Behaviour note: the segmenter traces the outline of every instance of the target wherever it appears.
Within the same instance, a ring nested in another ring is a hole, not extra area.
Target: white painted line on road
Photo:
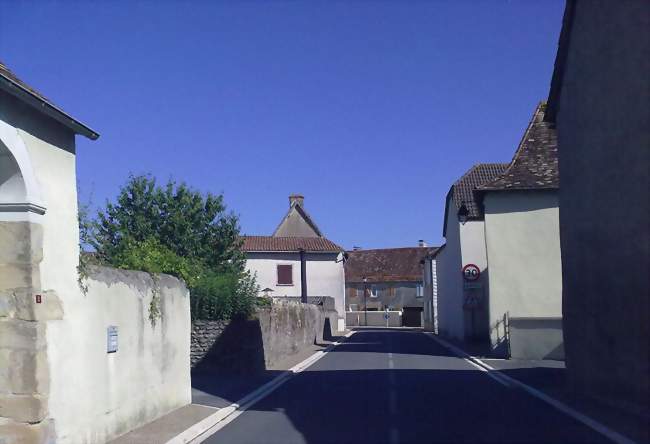
[[[457,347],[440,338],[436,337],[433,333],[425,332],[424,334],[428,337],[439,343],[442,346],[448,349],[468,363],[479,370],[483,372],[488,376],[502,385],[506,387],[511,388],[511,383],[504,378],[503,379],[502,375],[488,369],[475,362],[472,357]]]
[[[505,374],[494,368],[480,359],[469,355],[462,350],[435,336],[429,336],[461,356],[466,356],[465,360],[469,362],[473,362],[476,366],[480,366],[492,376],[497,376],[505,381],[511,386],[515,386],[522,389],[531,395],[545,402],[565,414],[580,422],[618,444],[636,444],[634,441],[613,430],[599,422],[591,418],[535,388]]]
[[[394,426],[392,426],[390,430],[390,444],[398,444],[399,442],[399,430]]]
[[[390,352],[388,354],[388,363],[389,369],[394,369],[394,365],[393,354],[394,353]]]
[[[233,421],[250,407],[270,394],[286,382],[294,375],[303,371],[323,357],[327,353],[345,341],[332,342],[325,350],[318,351],[298,364],[245,396],[235,403],[221,409],[207,418],[187,429],[183,432],[170,440],[165,444],[184,444],[188,443],[197,444],[202,442],[220,430],[228,424]],[[343,337],[346,339],[353,335],[356,331],[350,331]]]
[[[635,442],[615,431],[576,410],[571,407],[533,387],[500,372],[478,358],[473,358],[479,361],[485,367],[494,371],[499,372],[500,376],[507,380],[512,384],[522,389],[531,395],[543,401],[576,420],[591,428],[601,434],[618,444],[636,444]]]

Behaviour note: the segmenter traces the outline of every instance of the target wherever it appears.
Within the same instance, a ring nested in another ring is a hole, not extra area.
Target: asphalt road
[[[608,442],[605,438],[580,423],[520,390],[504,386],[462,359],[456,357],[418,330],[360,330],[308,369],[296,375],[268,396],[255,404],[211,437],[205,442],[223,444],[268,443],[286,444],[301,443],[390,443],[480,442],[503,443],[541,443]]]

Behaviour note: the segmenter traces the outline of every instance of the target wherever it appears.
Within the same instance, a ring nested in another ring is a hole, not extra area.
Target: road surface
[[[437,442],[546,443],[608,442],[603,436],[519,389],[504,386],[464,360],[453,355],[425,334],[417,330],[389,329],[360,330],[308,369],[294,376],[268,396],[255,404],[208,439],[206,443],[223,444],[273,443],[282,444],[350,443],[361,444],[433,443]]]

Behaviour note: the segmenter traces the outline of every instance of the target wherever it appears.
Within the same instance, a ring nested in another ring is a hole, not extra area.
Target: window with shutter
[[[277,285],[293,285],[292,274],[292,265],[277,265]]]

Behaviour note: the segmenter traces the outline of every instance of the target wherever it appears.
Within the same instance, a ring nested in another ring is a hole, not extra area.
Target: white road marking
[[[394,369],[394,365],[393,354],[394,353],[390,352],[388,354],[388,363],[389,369]]]
[[[465,353],[464,351],[441,339],[432,334],[425,332],[425,335],[451,351],[459,357],[477,369],[483,372],[488,376],[502,385],[506,387],[511,388],[511,384],[500,375],[483,367],[472,360],[470,356]]]
[[[250,407],[269,395],[286,382],[294,375],[303,371],[313,364],[334,348],[342,343],[343,341],[333,343],[324,350],[315,353],[303,361],[252,392],[241,399],[239,401],[221,409],[216,413],[208,418],[215,418],[212,425],[203,429],[200,433],[190,436],[186,433],[189,429],[173,438],[165,444],[190,443],[197,444],[202,442],[216,433],[246,411]],[[355,331],[351,331],[343,337],[348,339]]]
[[[399,431],[394,425],[390,430],[390,443],[393,444],[398,444],[399,442]]]
[[[465,360],[472,363],[476,366],[482,366],[486,372],[490,375],[498,376],[511,385],[522,389],[531,395],[545,402],[565,414],[580,422],[618,444],[636,444],[634,441],[626,437],[602,424],[567,405],[536,389],[495,369],[480,359],[469,355],[463,351],[443,340],[428,334],[427,335],[460,356],[466,356]]]

